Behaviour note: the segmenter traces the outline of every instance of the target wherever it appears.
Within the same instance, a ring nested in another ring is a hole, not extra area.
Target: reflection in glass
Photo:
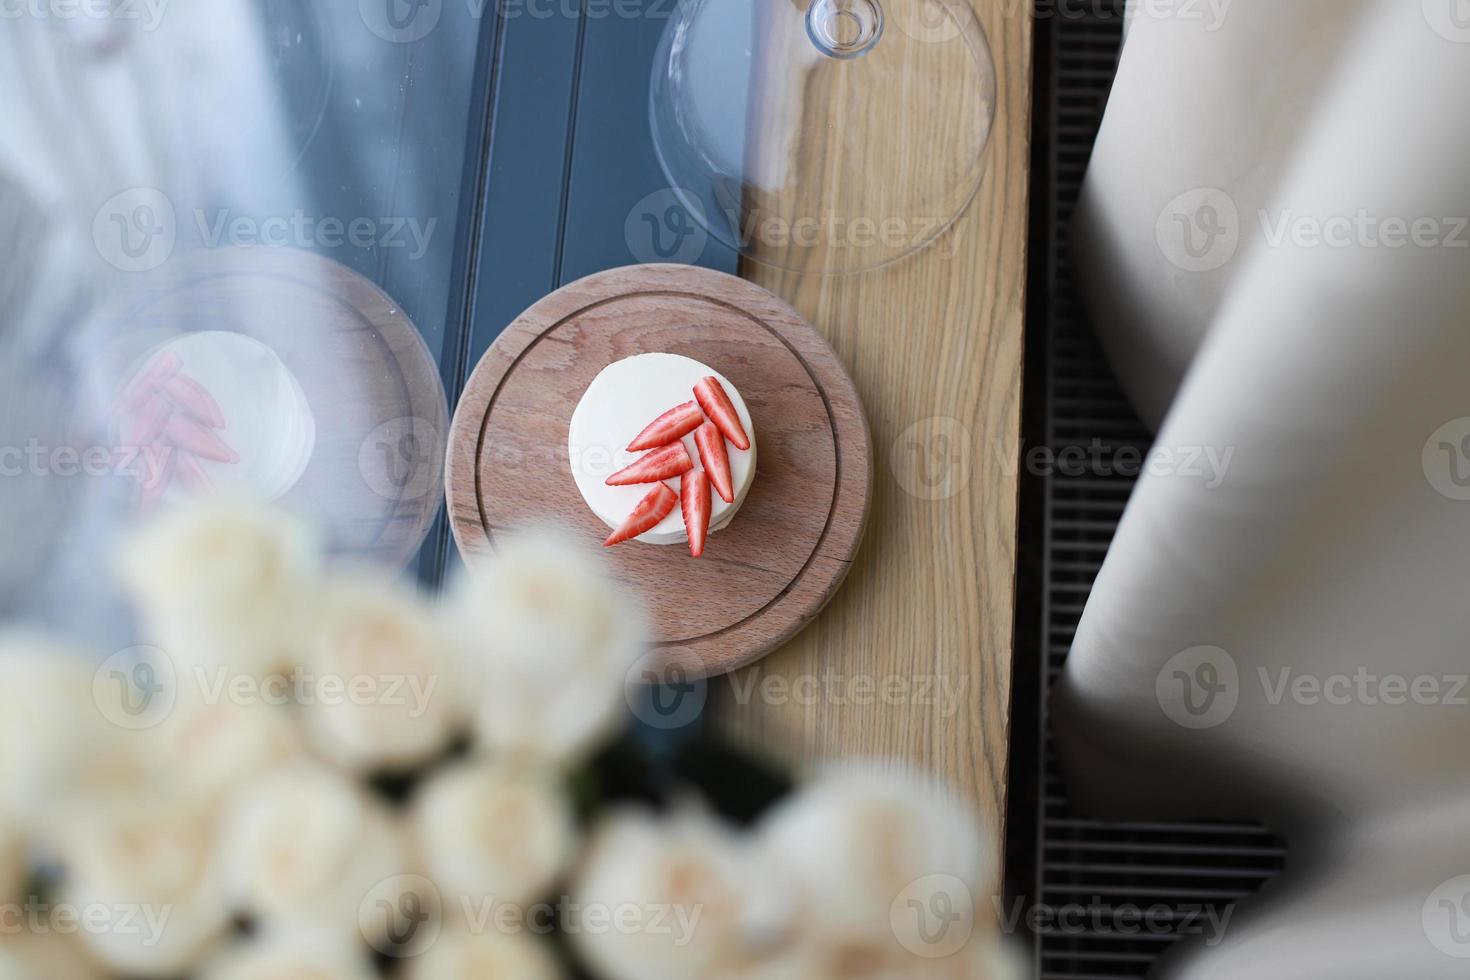
[[[25,10],[0,30],[0,80],[8,101],[0,122],[0,218],[5,252],[0,268],[0,507],[11,535],[0,568],[0,614],[114,639],[122,615],[107,561],[117,538],[151,510],[196,493],[243,494],[276,501],[326,527],[337,553],[401,567],[413,557],[439,510],[446,409],[438,364],[445,351],[468,124],[479,24],[473,4],[435,7],[435,23],[385,28],[374,1],[334,4],[273,0],[217,0],[208,4],[118,4],[109,16]]]

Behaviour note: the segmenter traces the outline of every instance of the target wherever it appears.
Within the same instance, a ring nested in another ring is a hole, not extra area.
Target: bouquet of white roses
[[[639,696],[642,621],[591,558],[563,540],[530,534],[506,542],[496,559],[437,602],[381,576],[329,567],[308,531],[277,512],[211,498],[158,516],[127,547],[120,565],[147,642],[100,660],[33,635],[7,634],[0,650],[0,909],[0,978],[193,977],[217,980],[355,980],[368,977],[647,980],[824,978],[1009,980],[1019,975],[978,906],[992,883],[980,829],[966,809],[915,777],[848,770],[793,790],[785,779],[699,738],[656,743],[630,733],[630,706]]]

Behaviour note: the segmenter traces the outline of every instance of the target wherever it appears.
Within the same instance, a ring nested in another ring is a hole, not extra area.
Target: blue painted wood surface
[[[464,315],[459,323],[450,322],[444,352],[446,390],[453,410],[470,372],[499,333],[525,309],[559,286],[597,271],[643,261],[682,261],[735,272],[737,255],[699,232],[668,189],[653,149],[648,114],[649,84],[655,52],[676,0],[620,0],[616,3],[581,0],[525,0],[506,4],[482,28],[482,65],[477,80],[485,112],[479,167],[467,166],[466,185],[478,191],[479,220],[462,243]],[[437,582],[454,549],[443,517],[432,534],[420,572]],[[461,195],[468,208],[476,195]]]

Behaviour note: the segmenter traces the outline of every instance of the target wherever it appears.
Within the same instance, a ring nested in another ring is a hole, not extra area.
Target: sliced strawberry
[[[703,415],[696,401],[689,401],[665,412],[646,427],[627,447],[628,451],[640,451],[652,449],[672,443],[698,427],[703,421]]]
[[[180,454],[172,447],[163,447],[156,444],[149,450],[159,462],[156,470],[149,475],[140,474],[137,478],[136,508],[141,512],[150,511],[159,503],[173,482],[176,474],[176,463]]]
[[[173,413],[172,406],[162,398],[150,393],[138,406],[127,414],[121,435],[123,443],[128,446],[141,447],[151,444],[162,434]]]
[[[734,406],[718,379],[712,376],[703,379],[694,388],[695,398],[705,414],[737,449],[746,450],[750,448],[749,440]]]
[[[680,497],[683,517],[688,537],[691,557],[697,558],[702,555],[709,528],[711,508],[710,481],[704,470],[694,469],[685,474],[681,481]]]
[[[119,401],[119,408],[126,412],[135,412],[168,380],[179,373],[184,365],[179,355],[171,351],[162,351],[152,357],[133,377],[125,387]]]
[[[605,482],[611,486],[633,485],[658,482],[682,474],[693,467],[693,462],[682,442],[675,442],[648,453],[630,465],[608,477]]]
[[[179,484],[188,492],[196,496],[207,495],[214,493],[214,483],[205,469],[196,457],[180,452],[176,463],[174,476]]]
[[[198,421],[211,428],[219,429],[225,427],[225,419],[217,401],[203,385],[183,374],[176,374],[164,383],[163,389],[173,402]]]
[[[700,459],[709,480],[722,500],[732,504],[734,500],[731,469],[724,443],[724,437],[712,422],[705,422],[695,432],[694,437]]]
[[[181,414],[175,414],[169,418],[163,432],[164,437],[175,446],[189,453],[211,460],[228,464],[240,463],[240,455],[219,437],[214,431]]]
[[[673,509],[679,497],[665,484],[661,482],[638,503],[626,521],[605,540],[604,546],[609,547],[637,537],[659,524]]]

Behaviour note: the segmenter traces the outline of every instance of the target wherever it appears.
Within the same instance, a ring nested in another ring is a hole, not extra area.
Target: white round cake
[[[238,332],[210,330],[186,334],[148,352],[138,365],[167,350],[182,359],[181,373],[209,392],[221,410],[225,424],[218,431],[219,438],[238,454],[239,461],[230,463],[195,457],[217,491],[239,492],[266,501],[277,499],[293,488],[306,469],[315,448],[316,428],[314,416],[298,380],[273,350],[261,342]],[[182,491],[175,485],[169,495],[176,496]]]
[[[608,365],[594,378],[574,411],[569,428],[568,447],[571,470],[585,503],[609,528],[616,529],[624,523],[640,501],[653,489],[652,484],[608,486],[607,478],[645,455],[642,451],[629,452],[626,448],[648,425],[672,408],[695,399],[694,388],[703,378],[714,377],[722,384],[750,441],[749,450],[740,450],[726,440],[734,500],[728,504],[717,493],[711,492],[710,533],[727,525],[741,506],[753,482],[756,468],[756,436],[749,410],[736,388],[720,373],[692,358],[666,353],[651,353],[632,356]],[[688,541],[680,506],[676,506],[655,527],[633,539],[645,543],[669,545]],[[692,431],[681,439],[697,466],[700,458]],[[673,477],[663,482],[678,494],[682,478]]]

